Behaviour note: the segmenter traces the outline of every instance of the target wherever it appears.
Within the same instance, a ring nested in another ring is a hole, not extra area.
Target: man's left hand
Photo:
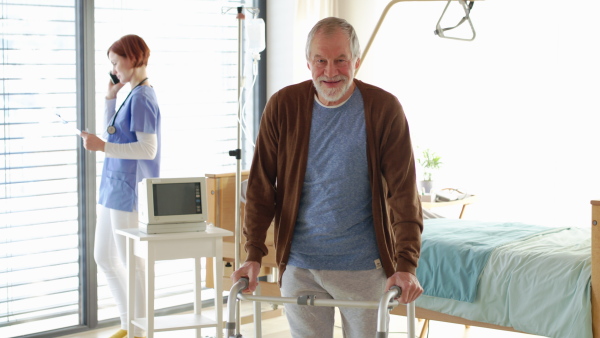
[[[402,291],[401,296],[397,298],[400,303],[407,304],[414,301],[423,293],[423,289],[420,284],[416,276],[411,273],[407,272],[395,272],[392,276],[388,278],[385,289],[386,291],[395,285],[400,287]]]

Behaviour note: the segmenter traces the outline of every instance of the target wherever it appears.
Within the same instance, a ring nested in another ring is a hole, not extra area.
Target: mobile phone
[[[116,75],[115,75],[111,72],[109,72],[109,73],[111,80],[112,83],[115,84],[119,83],[120,81]]]

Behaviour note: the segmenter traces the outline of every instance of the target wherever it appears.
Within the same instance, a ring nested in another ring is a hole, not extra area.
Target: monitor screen
[[[201,184],[198,182],[189,182],[187,183],[182,183],[160,184],[153,185],[154,205],[154,216],[160,216],[185,215],[197,214],[201,214],[202,212]]]
[[[203,177],[185,177],[183,178],[150,178],[144,179],[140,182],[138,191],[139,195],[139,222],[146,224],[162,224],[197,223],[206,222],[208,217],[207,192],[206,179]]]

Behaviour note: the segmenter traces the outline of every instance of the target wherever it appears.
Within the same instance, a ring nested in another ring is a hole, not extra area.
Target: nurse
[[[93,134],[82,132],[83,144],[86,150],[106,152],[100,185],[94,256],[99,269],[105,274],[107,282],[117,306],[121,322],[121,329],[109,338],[122,338],[127,336],[126,241],[124,237],[115,233],[117,229],[135,228],[138,226],[137,197],[137,183],[146,178],[159,177],[161,150],[160,111],[154,90],[150,84],[146,71],[150,50],[142,38],[136,35],[126,35],[112,44],[107,52],[108,58],[113,65],[111,74],[119,79],[109,81],[105,105],[105,120],[106,124],[104,136],[105,141]],[[135,318],[145,317],[144,276],[144,262],[137,262]],[[132,89],[118,109],[116,109],[116,99],[118,91],[128,83]],[[143,332],[136,332],[128,338],[145,336]]]

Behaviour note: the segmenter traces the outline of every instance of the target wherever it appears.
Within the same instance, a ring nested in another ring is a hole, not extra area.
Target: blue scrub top
[[[161,143],[160,112],[154,90],[151,86],[137,86],[126,100],[120,110],[114,123],[117,131],[113,134],[108,134],[107,142],[122,144],[126,143],[137,142],[136,132],[140,132],[157,134],[157,153],[155,158],[151,160],[140,160],[109,158],[105,158],[102,174],[99,195],[99,204],[108,208],[131,212],[137,210],[137,183],[146,178],[159,177],[160,173]]]

